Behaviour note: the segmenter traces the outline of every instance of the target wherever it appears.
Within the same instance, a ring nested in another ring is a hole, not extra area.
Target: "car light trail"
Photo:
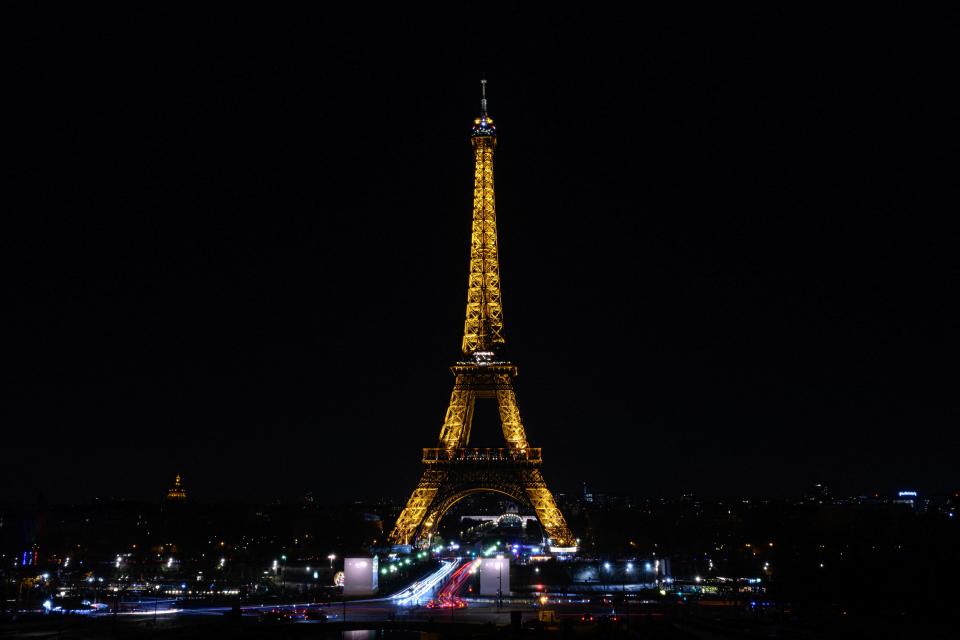
[[[390,599],[396,601],[398,605],[407,606],[420,603],[418,601],[428,595],[433,589],[444,581],[456,568],[460,563],[462,559],[458,558],[450,561],[442,561],[443,565],[435,572],[421,579],[414,582],[403,590],[393,595]]]
[[[436,597],[430,600],[426,606],[429,608],[453,608],[458,609],[467,607],[467,603],[456,595],[463,587],[465,583],[475,571],[476,567],[480,561],[478,560],[463,565],[454,571],[441,589],[437,592]]]

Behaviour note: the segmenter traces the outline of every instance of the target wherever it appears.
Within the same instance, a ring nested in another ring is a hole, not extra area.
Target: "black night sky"
[[[0,500],[59,501],[106,495],[154,499],[179,471],[196,499],[293,499],[311,490],[325,502],[407,494],[420,474],[420,449],[436,441],[453,380],[447,368],[458,356],[465,301],[472,180],[469,126],[479,107],[479,78],[485,72],[499,133],[496,178],[507,340],[521,373],[517,392],[531,444],[544,447],[546,478],[556,490],[576,490],[583,480],[599,491],[655,495],[796,495],[818,480],[846,493],[913,487],[928,493],[956,489],[958,320],[956,44],[960,36],[954,17],[769,12],[622,15],[594,10],[502,8],[348,12],[318,7],[314,14],[159,9],[8,15],[4,22],[4,155],[3,454]],[[476,445],[497,444],[498,428],[493,422],[474,426]]]

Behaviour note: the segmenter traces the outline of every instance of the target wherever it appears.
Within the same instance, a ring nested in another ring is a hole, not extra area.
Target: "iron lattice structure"
[[[475,167],[470,263],[466,314],[462,350],[466,355],[476,351],[489,351],[504,343],[495,206],[493,179],[493,151],[496,144],[495,134],[483,135],[493,129],[492,120],[481,117],[480,126],[475,125],[473,140]]]
[[[554,547],[572,547],[575,540],[541,473],[541,449],[529,447],[514,389],[517,368],[511,362],[497,360],[496,349],[504,344],[503,319],[493,178],[493,154],[496,143],[496,131],[491,117],[486,113],[485,80],[481,116],[474,121],[471,137],[475,160],[472,228],[466,314],[462,350],[467,359],[451,367],[455,382],[440,434],[438,447],[423,450],[424,471],[418,484],[398,518],[389,539],[396,544],[426,544],[444,514],[461,499],[475,493],[492,492],[500,493],[533,510]],[[496,400],[506,447],[490,449],[469,448],[474,406],[479,398]]]

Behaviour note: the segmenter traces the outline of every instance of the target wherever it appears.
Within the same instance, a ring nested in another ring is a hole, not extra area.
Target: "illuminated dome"
[[[519,515],[511,513],[507,513],[500,516],[497,521],[497,526],[502,527],[521,528],[524,523],[523,519]]]
[[[180,474],[176,474],[174,485],[167,491],[166,500],[181,501],[186,500],[187,495],[184,488],[182,487]]]

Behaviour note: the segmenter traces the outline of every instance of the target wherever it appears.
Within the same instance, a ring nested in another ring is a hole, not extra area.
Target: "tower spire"
[[[487,81],[485,78],[481,80],[482,97],[481,102],[481,115],[486,117],[487,111],[486,86]]]

